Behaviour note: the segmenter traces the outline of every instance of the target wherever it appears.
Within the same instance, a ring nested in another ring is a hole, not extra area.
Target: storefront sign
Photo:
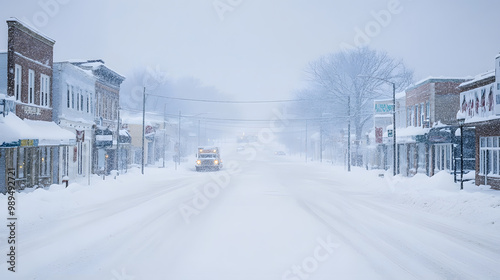
[[[96,147],[101,148],[107,148],[112,147],[113,143],[113,136],[111,130],[110,131],[107,127],[106,129],[97,129],[95,133],[96,133],[95,138],[95,143]]]
[[[394,105],[390,104],[375,104],[375,112],[376,114],[385,113],[392,113],[394,108]]]
[[[24,113],[27,115],[37,115],[37,116],[41,115],[41,109],[37,107],[25,106],[23,106]]]
[[[102,142],[107,141],[112,141],[113,139],[112,135],[96,135],[96,141]]]
[[[23,147],[37,147],[38,145],[38,139],[21,139],[20,142],[20,146]]]

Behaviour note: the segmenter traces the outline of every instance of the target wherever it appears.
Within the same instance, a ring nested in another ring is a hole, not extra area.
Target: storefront
[[[476,185],[489,185],[495,189],[500,189],[500,118],[480,123],[475,123],[476,127]]]
[[[0,181],[5,183],[1,185],[0,192],[5,192],[6,182],[8,172],[15,173],[15,183],[16,189],[20,189],[42,187],[48,186],[54,183],[58,183],[59,165],[57,160],[59,153],[59,148],[74,145],[75,140],[75,135],[68,131],[62,129],[52,122],[26,120],[22,120],[14,114],[9,114],[4,117],[0,115],[0,129],[3,133],[0,137]]]

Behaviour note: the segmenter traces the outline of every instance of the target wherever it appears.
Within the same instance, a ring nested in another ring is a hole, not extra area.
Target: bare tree
[[[318,102],[325,103],[332,103],[341,104],[345,109],[345,113],[354,127],[357,143],[361,140],[364,125],[373,117],[373,99],[380,98],[392,94],[392,86],[383,80],[395,83],[397,90],[402,90],[412,83],[413,76],[413,72],[407,69],[401,60],[396,60],[390,57],[386,52],[378,51],[365,47],[353,49],[323,56],[317,60],[310,63],[306,71],[312,83],[318,85],[324,89],[322,96],[318,100]],[[359,148],[356,147],[356,154]]]

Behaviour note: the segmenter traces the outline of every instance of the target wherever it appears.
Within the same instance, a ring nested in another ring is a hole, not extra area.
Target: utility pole
[[[117,120],[117,132],[116,130],[117,137],[116,152],[116,156],[115,158],[117,175],[119,175],[119,168],[120,160],[119,162],[120,152],[119,148],[120,132],[120,108],[118,105]]]
[[[143,93],[143,107],[142,126],[142,150],[141,169],[141,173],[144,174],[145,155],[145,107],[146,99],[146,95],[145,91],[146,89],[144,86]]]
[[[396,107],[395,88],[395,83],[390,82],[388,83],[392,83],[393,91],[393,162],[394,160],[393,169],[393,176],[396,176],[397,170],[397,161],[396,154],[397,156],[396,148],[397,150],[396,135]]]

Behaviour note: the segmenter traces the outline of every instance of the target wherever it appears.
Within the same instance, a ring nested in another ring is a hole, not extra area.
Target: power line
[[[252,104],[273,103],[298,102],[303,101],[311,101],[314,99],[294,99],[272,100],[268,100],[240,101],[220,100],[198,99],[183,98],[175,97],[171,97],[153,94],[147,94],[145,95],[174,100],[186,101],[195,102],[218,103],[237,104]]]

